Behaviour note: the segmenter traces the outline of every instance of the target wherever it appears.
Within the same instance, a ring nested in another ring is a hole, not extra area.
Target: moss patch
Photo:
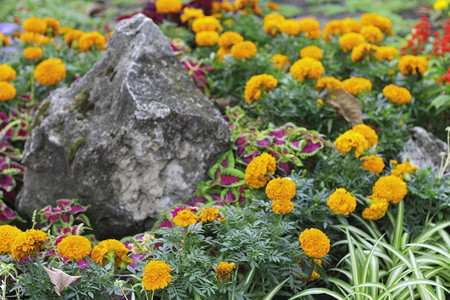
[[[75,98],[73,104],[73,108],[75,109],[84,115],[86,113],[94,108],[94,104],[90,102],[89,101],[89,94],[92,89],[93,88],[86,88],[81,91]]]
[[[82,147],[86,142],[86,138],[82,137],[80,137],[76,139],[72,145],[69,150],[68,157],[68,161],[71,162],[72,162],[78,149]]]
[[[31,125],[31,130],[40,125],[41,124],[41,120],[40,120],[43,115],[44,117],[49,107],[50,102],[48,101],[43,103],[42,104],[39,108],[33,121]]]

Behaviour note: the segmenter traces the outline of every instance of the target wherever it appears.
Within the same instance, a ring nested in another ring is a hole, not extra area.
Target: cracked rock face
[[[26,167],[24,185],[17,204],[19,211],[30,216],[34,209],[39,209],[62,198],[78,198],[82,203],[91,205],[87,213],[99,238],[119,237],[143,231],[150,228],[160,212],[167,209],[173,204],[185,200],[195,192],[196,183],[205,178],[209,167],[219,155],[229,148],[229,132],[226,124],[219,112],[196,88],[172,51],[168,41],[151,19],[140,14],[119,23],[109,42],[105,58],[99,62],[82,78],[69,87],[55,90],[43,104],[34,122],[35,126],[25,146],[23,163]]]

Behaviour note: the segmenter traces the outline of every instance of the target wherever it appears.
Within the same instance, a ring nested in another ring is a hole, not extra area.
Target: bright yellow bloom
[[[362,27],[360,22],[350,18],[346,18],[342,20],[341,20],[344,31],[349,32],[354,32],[358,33],[360,32]]]
[[[374,13],[366,13],[361,16],[360,19],[361,24],[365,26],[373,26],[377,27],[383,32],[387,34],[393,34],[391,27],[392,27],[392,23],[388,18],[378,15]]]
[[[323,53],[321,49],[319,47],[312,45],[313,46],[308,46],[301,49],[300,52],[300,57],[303,58],[308,57],[313,58],[317,60],[319,60],[323,58]]]
[[[218,282],[220,282],[222,280],[229,280],[231,277],[231,271],[236,267],[235,263],[220,262],[217,266],[216,264],[215,270],[218,277]]]
[[[73,236],[68,236],[62,239],[58,244],[57,248],[60,255],[70,260],[74,260],[78,261],[81,260],[90,254],[92,249],[90,241],[86,237],[75,235],[71,235]]]
[[[289,200],[274,200],[271,205],[273,210],[275,214],[285,214],[289,213],[293,210],[294,206],[294,204]]]
[[[384,88],[383,91],[383,95],[388,99],[395,103],[401,105],[409,103],[412,99],[412,96],[408,89],[394,85],[395,84],[390,84]]]
[[[204,17],[197,18],[193,21],[192,26],[192,30],[196,33],[203,31],[218,31],[222,30],[222,28],[219,21],[214,17],[210,16],[206,16]]]
[[[171,13],[175,13],[179,12],[182,8],[182,1],[180,0],[156,0],[155,5],[157,12],[162,14]]]
[[[274,54],[276,55],[272,56],[271,60],[275,65],[278,69],[284,69],[290,64],[288,56],[280,54]]]
[[[94,248],[91,254],[91,259],[99,265],[104,266],[108,264],[110,260],[115,262],[114,267],[117,268],[123,263],[128,264],[134,261],[129,257],[127,255],[129,251],[124,244],[117,240],[113,239],[102,240],[98,245],[97,244]]]
[[[296,184],[289,178],[277,178],[270,180],[266,187],[266,193],[267,197],[271,200],[280,200],[289,201],[295,196],[296,192]]]
[[[385,59],[389,61],[393,60],[395,55],[396,56],[399,53],[397,49],[392,47],[386,46],[376,47],[376,52],[375,57],[377,61],[379,61]]]
[[[276,161],[274,157],[267,153],[263,153],[260,155],[253,159],[247,166],[245,173],[245,178],[246,184],[256,189],[259,189],[265,186],[270,179],[266,174],[274,175],[276,168]]]
[[[345,155],[353,149],[355,150],[355,157],[359,157],[363,151],[369,148],[369,143],[365,137],[360,133],[353,130],[348,130],[342,134],[335,140],[334,144],[337,150],[341,153]]]
[[[352,130],[361,134],[365,137],[369,144],[369,147],[373,147],[374,146],[378,143],[378,137],[375,131],[375,130],[364,124],[360,124],[353,126]]]
[[[447,0],[436,0],[434,4],[433,3],[433,8],[436,10],[443,10],[448,8],[449,6],[449,1]]]
[[[5,225],[0,225],[0,254],[10,254],[12,250],[11,251],[11,247],[13,244],[18,235],[22,233],[22,231],[16,227],[15,226]],[[0,86],[0,98],[1,96],[1,84]]]
[[[78,41],[79,39],[83,34],[84,33],[80,30],[71,30],[64,35],[64,40],[65,44],[69,45],[70,46],[74,41]]]
[[[4,46],[8,46],[10,45],[10,41],[9,37],[5,36],[4,34],[0,33],[0,47]]]
[[[87,33],[83,33],[79,39],[78,40],[78,50],[82,52],[86,52],[92,49],[92,47],[95,47],[95,49],[100,51],[105,49],[106,44],[106,40],[104,36],[101,34],[97,32],[91,32]]]
[[[243,59],[247,59],[253,57],[257,52],[257,47],[253,42],[249,41],[242,41],[242,42],[235,44],[231,49],[231,53],[234,58],[239,60]]]
[[[25,32],[31,32],[41,34],[45,34],[47,30],[47,23],[43,20],[39,18],[32,17],[25,20],[22,25],[24,29]]]
[[[359,62],[363,60],[365,56],[366,57],[372,58],[373,56],[376,52],[378,48],[378,46],[367,43],[362,43],[352,49],[351,58],[353,62]]]
[[[53,85],[59,82],[65,78],[66,74],[66,69],[63,63],[60,59],[48,58],[50,59],[45,60],[38,64],[33,73],[36,80],[42,85]]]
[[[400,178],[403,179],[403,175],[406,173],[409,174],[416,173],[419,168],[420,167],[415,166],[411,164],[407,161],[400,164],[394,163],[393,164],[395,167],[391,170],[391,174]]]
[[[227,12],[231,12],[235,9],[234,8],[233,4],[227,1],[223,1],[221,2],[213,2],[212,5],[212,14],[220,13],[221,10],[223,10]]]
[[[224,58],[225,55],[231,54],[231,49],[227,48],[223,48],[221,47],[217,50],[216,55],[217,57],[219,62],[221,62]]]
[[[295,80],[303,82],[305,78],[314,79],[319,79],[322,75],[324,71],[323,66],[321,62],[315,59],[307,57],[308,58],[303,58],[297,61],[290,67],[290,72]]]
[[[73,30],[73,28],[69,26],[64,26],[60,28],[60,34],[63,35],[64,35],[68,32],[72,30]]]
[[[195,39],[198,46],[211,46],[216,45],[219,39],[219,34],[215,31],[202,31],[198,33],[197,32]]]
[[[365,42],[365,39],[363,35],[358,33],[351,32],[345,34],[340,37],[339,42],[340,46],[343,51],[343,52],[347,52],[351,50],[355,47]]]
[[[262,12],[259,6],[259,1],[257,0],[236,0],[234,4],[235,10],[242,10],[242,14],[245,16],[247,14],[247,10],[258,15],[262,15]]]
[[[297,20],[291,19],[287,19],[282,21],[281,21],[279,25],[279,30],[283,33],[287,34],[288,35],[297,35],[299,34],[301,29],[300,24]]]
[[[378,27],[374,26],[366,26],[361,29],[361,33],[367,41],[374,44],[379,43],[382,41],[383,41],[383,34],[381,30]]]
[[[20,33],[20,40],[29,44],[36,43],[40,40],[41,36],[37,33],[30,32]]]
[[[309,229],[305,230],[300,234],[299,239],[302,248],[305,253],[308,257],[317,258],[317,259],[322,258],[327,255],[330,249],[330,241],[324,232],[318,229],[314,228]]]
[[[202,210],[200,214],[200,218],[202,222],[206,223],[210,221],[213,221],[217,219],[219,215],[219,211],[218,209],[213,207],[209,207]]]
[[[272,75],[263,74],[257,75],[251,77],[249,81],[246,84],[244,94],[245,100],[249,105],[255,101],[260,99],[262,94],[262,88],[267,92],[271,91],[275,87],[276,87],[278,82]]]
[[[184,11],[180,18],[183,24],[184,23],[199,18],[204,17],[204,14],[202,9],[198,9],[187,7],[183,9],[185,10]]]
[[[149,262],[146,266],[144,270],[143,278],[142,282],[145,289],[154,291],[158,289],[164,289],[172,279],[172,277],[169,272],[172,271],[171,267],[164,261],[155,260]]]
[[[12,84],[9,83],[4,81],[0,81],[0,102],[4,101],[8,101],[13,99],[16,96],[17,92],[15,88]]]
[[[333,77],[323,77],[319,79],[316,84],[315,89],[320,92],[325,89],[326,89],[329,91],[331,91],[337,89],[342,89],[342,82],[337,79]]]
[[[0,65],[0,81],[11,81],[15,79],[16,77],[16,72],[13,68],[8,65],[4,64]]]
[[[389,206],[389,202],[382,198],[377,198],[373,196],[366,197],[373,200],[373,203],[364,209],[362,213],[362,217],[367,220],[371,221],[378,220],[385,216],[386,213]]]
[[[338,188],[330,195],[327,201],[327,204],[332,211],[336,214],[348,215],[354,211],[356,207],[356,198],[343,188]]]
[[[331,40],[330,36],[335,35],[341,35],[352,32],[357,33],[359,33],[361,29],[361,25],[356,21],[352,19],[348,18],[341,20],[333,20],[327,23],[323,31],[323,37],[325,41],[331,41]]]
[[[298,21],[298,22],[300,26],[300,31],[303,32],[312,32],[318,30],[320,30],[320,23],[316,19],[310,18],[305,18]]]
[[[44,20],[47,26],[46,33],[50,35],[51,36],[55,36],[59,34],[60,32],[60,27],[61,29],[60,23],[59,21],[55,19],[50,17],[45,17]]]
[[[271,35],[275,35],[280,32],[279,28],[281,23],[285,20],[285,17],[277,13],[271,13],[264,17],[263,22],[263,26],[265,33]]]
[[[25,58],[30,60],[39,59],[43,56],[43,52],[41,48],[39,47],[28,47],[22,51]]]
[[[375,183],[373,187],[373,196],[377,198],[381,198],[385,199],[390,202],[394,203],[398,203],[403,200],[407,193],[407,188],[406,184],[403,180],[398,177],[394,175],[390,175],[388,176],[380,177]]]
[[[360,158],[362,167],[368,171],[372,173],[378,174],[381,173],[385,166],[383,159],[380,157],[375,155],[372,155],[368,156],[364,156]]]
[[[25,259],[29,256],[37,252],[41,251],[44,247],[45,242],[48,240],[47,234],[40,230],[30,229],[18,234],[14,242],[11,247],[11,252],[12,256],[15,260],[20,261],[21,259]]]
[[[427,71],[428,67],[428,61],[426,57],[409,55],[401,56],[398,66],[400,70],[403,75],[413,75],[418,74],[422,75]]]
[[[372,83],[368,79],[356,77],[351,77],[351,78],[344,80],[342,83],[343,88],[349,93],[353,95],[357,95],[364,92],[373,90],[372,89]]]
[[[323,105],[324,104],[323,100],[319,98],[318,100],[317,98],[317,102],[319,105]]]
[[[173,222],[175,225],[184,227],[195,224],[197,223],[198,219],[194,212],[193,212],[189,209],[184,209],[179,211],[178,211],[176,216],[174,217]]]
[[[225,48],[229,48],[238,43],[244,41],[244,38],[238,33],[230,31],[223,33],[220,37],[218,42],[220,47]]]

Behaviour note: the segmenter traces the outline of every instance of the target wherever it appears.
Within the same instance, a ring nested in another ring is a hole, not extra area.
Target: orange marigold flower
[[[218,31],[222,30],[222,28],[219,21],[214,17],[210,16],[206,16],[204,17],[200,17],[195,19],[192,24],[192,30],[196,33],[203,31]]]
[[[280,200],[289,201],[295,196],[296,192],[296,185],[291,179],[286,177],[287,178],[277,178],[270,180],[266,187],[266,193],[267,197],[271,200]]]
[[[362,27],[360,23],[360,22],[350,18],[346,18],[342,20],[341,20],[344,31],[349,32],[354,32],[358,33],[360,32]]]
[[[150,262],[145,266],[142,282],[145,289],[154,291],[158,289],[164,289],[172,279],[172,277],[169,272],[172,271],[171,267],[164,261],[155,260]]]
[[[275,35],[280,32],[279,28],[281,23],[285,20],[285,17],[277,13],[271,13],[264,17],[263,22],[263,26],[265,33],[271,35]]]
[[[249,104],[253,103],[254,101],[259,100],[262,94],[262,88],[267,92],[271,91],[275,87],[276,87],[278,82],[272,75],[263,74],[257,75],[251,77],[249,81],[246,83],[244,95],[245,97],[245,101]]]
[[[202,31],[198,33],[197,33],[195,38],[197,45],[202,46],[211,46],[216,45],[219,39],[219,34],[215,31]]]
[[[323,37],[325,41],[331,41],[331,36],[334,35],[341,35],[352,32],[359,33],[361,29],[361,25],[356,21],[352,19],[348,18],[347,18],[343,20],[333,20],[327,23],[323,31]]]
[[[322,258],[327,255],[330,249],[330,241],[325,233],[318,229],[314,228],[309,229],[305,230],[300,234],[299,239],[302,248],[305,253],[308,257],[317,258],[317,259]]]
[[[374,44],[383,41],[383,34],[381,30],[377,27],[373,26],[366,26],[361,29],[361,33],[367,41]]]
[[[178,211],[176,216],[174,217],[173,222],[175,225],[184,227],[195,224],[197,223],[198,219],[197,215],[189,209],[185,209]]]
[[[372,83],[368,79],[356,77],[352,77],[348,79],[347,79],[342,82],[342,87],[349,93],[353,95],[357,95],[364,92],[373,90],[372,89]]]
[[[279,5],[275,2],[271,2],[271,1],[267,3],[267,7],[271,10],[275,11],[279,11]]]
[[[63,35],[64,35],[68,32],[72,30],[73,30],[73,28],[69,26],[64,26],[60,28],[60,34]]]
[[[185,23],[198,18],[204,17],[204,13],[202,9],[199,9],[187,7],[183,9],[185,10],[184,11],[180,18],[183,24],[184,23]]]
[[[30,60],[39,59],[43,56],[43,52],[41,48],[39,47],[28,47],[23,50],[23,54],[25,58]]]
[[[399,104],[400,105],[406,104],[410,102],[412,98],[412,96],[408,89],[394,85],[395,84],[390,84],[383,89],[383,95],[388,99],[395,103]]]
[[[11,81],[15,79],[16,77],[16,72],[13,68],[8,65],[4,64],[0,65],[0,81]]]
[[[47,30],[47,25],[45,21],[39,18],[31,17],[32,18],[27,18],[23,23],[22,25],[24,29],[25,32],[31,32],[41,34],[45,34]]]
[[[353,149],[355,150],[355,157],[359,157],[363,151],[369,148],[369,143],[365,137],[360,133],[353,130],[348,130],[342,134],[335,140],[334,144],[337,150],[341,153],[345,155]]]
[[[320,30],[320,23],[316,19],[310,18],[305,18],[298,21],[298,22],[300,26],[300,31],[303,32],[312,32],[318,30]]]
[[[60,32],[60,27],[61,29],[60,23],[59,21],[55,19],[50,17],[45,17],[44,20],[47,26],[46,33],[51,36],[55,36],[59,34]]]
[[[352,130],[362,134],[365,137],[369,144],[369,147],[371,147],[377,144],[378,142],[378,137],[375,131],[370,127],[364,124],[360,124],[353,126]]]
[[[50,59],[45,60],[38,64],[33,73],[36,80],[42,85],[53,85],[59,82],[65,78],[66,74],[66,69],[63,63],[60,59],[48,58]]]
[[[380,157],[375,155],[372,155],[368,156],[364,156],[360,158],[362,167],[368,171],[372,173],[378,174],[381,173],[385,166],[383,159]]]
[[[378,48],[378,46],[366,43],[363,43],[358,45],[352,49],[351,58],[353,62],[359,62],[363,60],[365,56],[366,57],[372,58],[373,56],[376,52]]]
[[[78,41],[79,39],[83,34],[84,33],[80,30],[71,30],[64,35],[64,40],[65,44],[69,45],[70,46],[74,41]]]
[[[398,177],[402,179],[405,173],[409,174],[416,173],[419,168],[419,167],[412,165],[409,161],[398,164],[396,163],[394,164],[393,162],[394,167],[391,171],[391,175],[397,176]]]
[[[319,79],[316,84],[315,89],[320,92],[326,89],[329,91],[331,91],[337,89],[342,89],[342,82],[337,79],[333,77],[323,77]]]
[[[81,260],[90,254],[92,249],[90,241],[86,237],[75,235],[71,235],[73,236],[68,236],[62,239],[60,243],[59,242],[57,248],[61,256],[70,260],[74,260],[78,261]]]
[[[428,67],[428,61],[426,57],[409,55],[401,56],[398,66],[400,70],[403,75],[414,75],[418,74],[422,75],[427,71]]]
[[[244,38],[238,33],[230,31],[223,33],[220,37],[218,41],[220,47],[225,48],[229,48],[238,43],[244,41]]]
[[[253,42],[249,41],[243,41],[234,45],[231,49],[231,53],[234,58],[239,60],[243,59],[247,59],[253,57],[257,52],[257,47]]]
[[[10,45],[10,41],[9,37],[5,36],[4,34],[0,33],[0,47],[4,46],[2,47],[8,46]]]
[[[242,14],[246,16],[247,10],[251,10],[249,11],[258,15],[262,15],[262,12],[259,6],[258,0],[236,0],[234,4],[235,10],[242,10]]]
[[[155,5],[157,12],[162,14],[171,13],[178,13],[182,8],[182,1],[180,0],[156,0]]]
[[[218,209],[213,207],[209,207],[202,210],[200,214],[200,218],[202,222],[206,223],[210,221],[213,221],[217,219],[219,215],[219,211]]]
[[[129,264],[134,261],[129,257],[127,255],[129,251],[124,244],[117,240],[113,239],[102,240],[98,245],[97,244],[94,248],[91,254],[91,260],[102,266],[106,265],[110,262],[114,261],[114,267],[117,268],[123,263]]]
[[[324,71],[323,66],[321,62],[315,59],[307,57],[308,58],[303,58],[297,61],[290,67],[290,72],[295,80],[303,82],[305,78],[314,79],[319,79],[322,75]]]
[[[320,278],[320,274],[316,271],[317,266],[322,267],[322,260],[318,259],[314,259],[315,264],[314,265],[313,271],[311,275],[311,276],[306,279],[309,282],[311,282],[316,280]],[[304,281],[304,278],[298,273],[300,276],[300,280]],[[302,260],[300,258],[298,261],[298,264],[301,264]]]
[[[20,261],[21,259],[25,259],[34,253],[41,251],[44,247],[45,242],[48,240],[47,234],[40,230],[30,229],[18,234],[11,247],[11,252],[12,256],[15,260]]]
[[[265,186],[270,179],[266,174],[274,175],[276,168],[276,161],[274,157],[267,153],[263,153],[260,155],[253,159],[247,166],[245,173],[245,178],[246,184],[256,189],[259,189]]]
[[[297,20],[291,19],[287,19],[282,21],[281,21],[279,25],[279,30],[283,33],[287,34],[288,35],[297,35],[299,34],[301,29],[300,24]]]
[[[373,196],[370,196],[366,198],[373,199],[373,203],[371,204],[363,210],[362,215],[363,218],[370,221],[378,220],[384,217],[386,213],[389,206],[389,202],[386,200],[382,198],[378,198]]]
[[[289,213],[293,210],[294,206],[294,204],[289,200],[274,200],[271,205],[273,210],[275,214],[285,214]]]
[[[235,263],[220,262],[217,266],[216,264],[215,270],[218,277],[218,282],[220,282],[222,280],[229,280],[231,277],[231,271],[236,267]]]
[[[104,36],[101,34],[97,32],[90,32],[88,33],[83,33],[79,39],[78,40],[78,50],[82,52],[86,52],[90,50],[91,50],[93,46],[95,49],[100,51],[105,49],[106,44],[106,40]]]
[[[407,188],[406,184],[403,180],[398,177],[394,175],[390,175],[388,176],[380,177],[375,183],[373,187],[373,196],[377,198],[381,198],[385,199],[390,202],[394,203],[398,203],[403,200],[407,193]]]
[[[356,207],[356,198],[343,188],[338,188],[330,195],[327,201],[327,204],[330,209],[336,214],[348,215],[354,211]]]
[[[395,48],[387,46],[381,46],[376,48],[375,60],[379,61],[384,59],[390,61],[394,59],[394,56],[398,55],[399,51]]]
[[[345,34],[340,37],[339,42],[340,46],[343,51],[343,52],[347,52],[351,50],[355,47],[365,42],[365,39],[363,35],[358,33],[351,32]]]
[[[227,48],[224,48],[220,47],[216,53],[216,55],[218,59],[219,62],[221,62],[224,58],[225,55],[231,54],[231,49]]]
[[[272,61],[278,69],[284,69],[290,64],[288,56],[280,54],[275,54],[271,59]]]
[[[12,250],[11,251],[11,247],[13,244],[18,235],[22,233],[22,231],[16,227],[15,226],[5,225],[0,225],[0,254],[10,254]],[[1,91],[0,93],[0,98],[1,96]]]
[[[374,13],[365,13],[360,17],[360,21],[362,25],[367,26],[373,26],[377,27],[383,32],[387,34],[393,34],[391,27],[392,27],[392,23],[388,18],[378,15]]]
[[[15,88],[12,84],[9,83],[4,81],[0,81],[0,102],[4,101],[8,101],[13,99],[16,96],[17,92]]]
[[[313,58],[317,60],[319,60],[323,58],[323,53],[321,49],[319,47],[312,45],[313,46],[308,46],[301,49],[300,52],[300,57],[303,58],[308,57]]]

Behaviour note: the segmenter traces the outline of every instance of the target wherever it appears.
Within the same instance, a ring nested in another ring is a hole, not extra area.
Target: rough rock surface
[[[408,159],[412,164],[422,168],[432,167],[435,171],[439,170],[442,158],[441,153],[447,151],[447,144],[435,136],[431,133],[427,132],[424,128],[420,127],[415,127],[411,130],[412,136],[407,142],[402,152],[399,154],[401,161],[405,161]]]
[[[35,126],[25,146],[24,159],[26,170],[23,189],[19,198],[18,207],[20,212],[31,215],[34,209],[39,209],[61,198],[78,198],[82,203],[93,205],[87,212],[99,237],[122,236],[142,231],[151,227],[158,214],[175,203],[187,199],[195,190],[196,183],[204,178],[209,167],[219,155],[229,148],[229,130],[218,110],[197,90],[170,47],[169,42],[151,19],[140,14],[118,24],[112,37],[108,43],[106,57],[95,65],[85,76],[69,87],[56,90],[46,99],[34,121]]]

